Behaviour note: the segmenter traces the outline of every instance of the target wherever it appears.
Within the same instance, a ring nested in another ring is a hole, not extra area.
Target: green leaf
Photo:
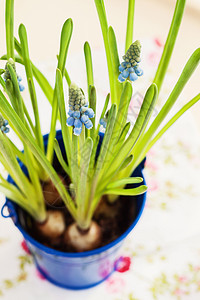
[[[117,195],[133,196],[142,194],[146,192],[147,190],[147,186],[143,185],[141,186],[136,188],[128,189],[109,189],[104,192],[104,194]]]
[[[2,77],[1,75],[0,78],[0,83],[4,90],[5,90],[5,82]]]
[[[143,153],[149,142],[157,130],[160,125],[163,121],[175,103],[182,91],[187,82],[191,76],[198,65],[200,60],[200,48],[198,48],[191,56],[185,66],[175,86],[166,102],[160,111],[143,137],[136,147],[137,148],[133,149],[134,159],[133,163],[137,166],[139,159],[140,161],[140,156],[143,156]]]
[[[80,166],[79,179],[77,182],[77,197],[76,201],[78,210],[77,211],[78,219],[78,223],[80,227],[80,228],[87,229],[89,225],[85,217],[85,213],[88,209],[88,208],[85,201],[86,200],[86,196],[88,184],[88,173],[90,160],[92,151],[93,143],[92,139],[89,136],[85,141],[85,142],[82,149],[80,149],[80,155],[81,157],[80,162]]]
[[[105,159],[104,167],[101,172],[101,177],[103,178],[109,167],[110,163],[112,160],[114,155],[117,154],[122,144],[118,144],[119,138],[125,124],[127,116],[128,108],[128,106],[130,102],[132,94],[132,87],[130,83],[126,82],[122,93],[118,110],[111,136],[111,141],[109,145],[109,150],[106,155]],[[110,124],[106,125],[109,126],[109,125]]]
[[[106,113],[110,98],[110,94],[108,94],[106,98],[102,112],[97,126],[96,132],[96,136],[100,135],[99,134],[100,125],[100,121],[103,117],[104,119],[105,113]]]
[[[35,142],[34,138],[32,137],[23,123],[16,113],[12,108],[3,94],[0,89],[0,99],[1,103],[0,107],[0,111],[6,118],[9,122],[12,128],[13,127],[14,127],[21,140],[27,145],[32,152],[35,157],[46,171],[48,174],[50,178],[56,187],[60,195],[67,207],[72,216],[76,219],[76,209],[72,200],[65,187],[60,180],[60,179],[56,172]]]
[[[71,18],[65,21],[65,22],[62,29],[60,43],[60,49],[58,59],[58,64],[57,68],[61,71],[62,76],[64,75],[66,60],[67,55],[70,41],[71,40],[73,25]],[[50,162],[52,162],[53,156],[54,139],[56,134],[56,123],[58,111],[58,102],[56,93],[56,89],[55,87],[52,105],[52,111],[51,124],[47,148],[47,157]]]
[[[134,146],[143,130],[143,129],[148,121],[150,115],[155,103],[157,95],[157,90],[156,85],[152,84],[147,91],[142,104],[138,117],[130,134],[122,146],[118,153],[114,156],[112,162],[111,160],[110,165],[106,174],[106,178],[104,178],[104,181],[108,180],[110,177],[116,173],[128,155]]]
[[[31,62],[31,63],[33,74],[40,87],[45,95],[50,104],[52,105],[53,97],[53,89],[46,78],[36,66]],[[18,42],[16,38],[15,39],[15,48],[21,58],[22,56],[22,52],[20,43]],[[23,60],[15,56],[16,63],[17,62],[21,64],[24,64]]]
[[[167,71],[176,40],[179,30],[183,15],[185,6],[186,0],[177,0],[175,9],[172,21],[167,38],[163,52],[162,56],[160,60],[159,64],[154,80],[154,82],[157,86],[159,92],[162,85],[165,75]]]
[[[195,104],[200,100],[200,94],[199,94],[196,96],[181,108],[167,123],[157,134],[150,143],[149,143],[147,148],[145,152],[147,153],[150,149],[162,136],[181,116],[191,107]]]
[[[25,197],[16,186],[7,182],[0,182],[0,192],[2,193],[9,199],[16,203],[30,214],[36,221],[43,222],[46,218],[46,214],[44,210],[42,212],[41,207],[37,207],[36,202],[34,202],[34,203]]]
[[[6,10],[5,15],[6,33],[6,39],[7,53],[8,59],[11,58],[14,60],[14,0],[6,0]]]
[[[121,187],[119,186],[124,186],[128,184],[140,183],[143,182],[143,178],[139,177],[128,177],[126,178],[125,178],[111,182],[112,183],[108,184],[107,189],[111,189]]]
[[[13,85],[14,96],[13,99],[15,99],[16,103],[15,107],[19,108],[18,109],[18,114],[23,121],[24,123],[25,121],[23,107],[22,99],[21,94],[19,88],[17,77],[16,73],[11,64],[8,61],[7,65],[9,73],[10,73],[12,85]],[[16,97],[16,100],[15,98]]]
[[[133,155],[131,155],[127,157],[122,164],[119,170],[120,171],[121,171],[127,167],[128,167],[130,163],[131,163],[133,159]]]
[[[114,31],[112,27],[110,26],[108,29],[108,38],[110,50],[112,65],[113,72],[114,76],[114,86],[116,94],[115,104],[116,102],[118,106],[119,105],[120,97],[122,92],[123,86],[123,84],[118,81],[119,71],[119,67],[120,63],[118,54],[117,43]]]
[[[12,150],[12,145],[10,144],[8,139],[7,136],[2,133],[0,129],[0,151],[2,155],[2,156],[12,173],[13,179],[15,182],[20,188],[24,195],[28,195],[29,193],[33,192],[33,188],[32,188],[30,183],[28,179],[24,174],[20,167],[14,154]]]
[[[117,108],[115,104],[113,104],[109,112],[108,118],[107,125],[104,137],[102,143],[99,156],[98,156],[95,173],[97,177],[97,175],[101,170],[102,167],[105,163],[105,158],[109,150],[110,150],[109,147],[111,139],[114,126],[116,117],[116,112]]]
[[[66,20],[62,28],[60,43],[60,49],[58,59],[58,64],[57,68],[61,70],[62,76],[64,75],[66,59],[69,46],[70,41],[71,39],[73,27],[73,25],[72,18],[71,20],[70,18]]]
[[[56,138],[54,141],[54,147],[56,154],[57,157],[59,162],[63,169],[68,175],[69,177],[70,175],[70,171],[69,167],[65,161],[63,157],[62,153],[60,149],[59,143],[58,142]]]
[[[0,77],[4,72],[5,74],[5,70],[4,69],[0,69]]]
[[[91,179],[93,175],[95,170],[96,156],[97,149],[99,142],[99,135],[94,139],[93,140],[93,147],[91,156],[90,161],[88,175],[89,180]]]
[[[70,88],[71,82],[71,80],[69,75],[65,67],[64,75],[68,85]]]
[[[44,150],[44,146],[43,139],[41,131],[41,128],[39,114],[37,99],[34,82],[33,79],[33,73],[31,64],[29,56],[28,43],[27,34],[25,26],[22,24],[20,24],[19,29],[19,36],[21,43],[22,56],[23,58],[26,74],[29,90],[34,116],[35,122],[35,133],[38,144],[42,150],[43,152]]]
[[[127,120],[128,110],[132,95],[132,85],[129,83],[131,82],[126,82],[121,95],[120,100],[118,111],[117,115],[116,122],[114,130],[115,135],[119,137],[121,132],[125,125]]]
[[[130,123],[129,121],[124,127],[118,140],[115,146],[115,153],[117,153],[123,144],[128,133],[130,129],[131,124]]]
[[[93,139],[93,138],[95,134],[95,121],[96,117],[95,119],[96,113],[96,90],[94,86],[90,86],[89,102],[90,109],[91,107],[93,110],[95,115],[94,118],[91,119],[93,126],[89,131],[90,133],[91,138]]]
[[[84,47],[84,51],[86,67],[87,76],[88,90],[88,95],[90,95],[89,91],[89,87],[92,86],[94,86],[93,70],[92,61],[91,50],[90,46],[88,42],[85,42]]]
[[[61,72],[58,68],[56,71],[56,87],[57,91],[58,105],[60,114],[61,126],[63,139],[66,155],[67,155],[68,163],[70,166],[71,158],[71,141],[69,129],[66,124],[66,118],[67,120],[65,105],[64,95],[63,84],[63,80]],[[71,175],[71,170],[70,173]]]
[[[52,104],[53,96],[53,90],[52,86],[51,86],[46,78],[36,66],[32,63],[31,64],[33,72],[33,74],[40,87],[50,104]]]

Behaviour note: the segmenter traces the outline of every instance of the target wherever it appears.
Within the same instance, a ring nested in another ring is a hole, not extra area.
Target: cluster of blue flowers
[[[73,133],[78,136],[81,134],[83,125],[88,129],[90,129],[94,126],[90,119],[94,117],[94,112],[92,108],[88,108],[88,104],[85,99],[85,97],[82,91],[76,84],[72,83],[70,86],[69,91],[69,110],[68,114],[69,116],[67,119],[67,125],[69,126],[73,126]]]
[[[138,76],[142,76],[143,75],[143,71],[139,66],[140,61],[141,61],[140,57],[141,49],[141,45],[139,41],[137,40],[130,46],[126,53],[123,57],[124,61],[120,64],[119,69],[120,73],[121,72],[118,78],[119,81],[122,82],[129,78],[130,81],[134,81],[138,79]]]
[[[3,75],[5,83],[8,79],[11,80],[11,78],[7,65],[7,64],[6,62],[5,71]],[[21,92],[25,89],[23,85],[21,83],[22,79],[21,77],[17,75],[17,78],[20,92]],[[16,71],[15,62],[14,62],[12,58],[11,57],[8,61],[12,66],[16,73]]]
[[[8,123],[8,121],[4,119],[2,115],[0,113],[0,129],[4,134],[5,132],[5,134],[9,132],[10,128],[9,130],[9,127],[7,127]]]

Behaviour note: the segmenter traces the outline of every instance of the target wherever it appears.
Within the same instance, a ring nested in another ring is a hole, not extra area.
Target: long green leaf
[[[109,189],[104,192],[104,194],[114,195],[118,195],[133,196],[142,194],[146,192],[147,190],[147,186],[143,185],[137,188],[129,189]]]
[[[36,66],[31,62],[32,70],[33,70],[33,74],[40,87],[45,95],[50,104],[52,105],[53,97],[53,89],[46,78]],[[21,58],[22,56],[22,52],[20,43],[18,42],[16,38],[15,37],[14,43],[15,41],[15,48],[18,53]],[[15,57],[16,62],[21,63],[19,64],[24,64],[23,60],[17,57]]]
[[[66,113],[64,97],[63,82],[63,78],[60,70],[58,68],[56,71],[56,85],[58,101],[58,105],[60,114],[61,124],[63,140],[66,154],[67,156],[69,166],[70,165],[71,159],[71,141],[69,129],[66,124]]]
[[[125,178],[111,182],[112,183],[108,184],[107,189],[112,189],[116,188],[129,184],[139,183],[143,182],[143,178],[139,177],[128,177],[126,178]]]
[[[123,87],[123,84],[119,82],[118,78],[119,74],[119,67],[120,63],[118,53],[116,37],[114,31],[112,27],[110,26],[108,29],[108,38],[110,50],[112,65],[113,72],[114,76],[114,80],[115,96],[116,97],[115,102],[118,106],[119,104],[121,95]]]
[[[129,165],[132,161],[133,159],[133,155],[129,155],[131,156],[128,156],[122,164],[119,170],[120,171],[121,171],[129,166]]]
[[[88,88],[88,95],[90,94],[89,92],[89,88],[90,86],[94,86],[93,70],[92,61],[91,49],[89,43],[87,42],[85,42],[84,47],[84,51],[86,67],[87,78]]]
[[[113,159],[110,163],[110,166],[107,173],[106,174],[106,179],[104,178],[105,183],[107,178],[108,180],[111,176],[111,175],[116,173],[134,146],[143,130],[143,129],[148,121],[151,111],[153,108],[156,100],[157,94],[157,90],[156,85],[152,84],[147,91],[142,104],[138,117],[130,134],[116,156]]]
[[[29,181],[22,171],[12,150],[11,149],[8,138],[0,131],[0,150],[2,155],[12,171],[12,175],[15,177],[13,179],[15,182],[20,188],[24,195],[28,195],[29,193],[34,192],[31,190],[33,190]]]
[[[64,159],[61,151],[57,140],[55,139],[54,143],[54,147],[56,154],[57,157],[59,162],[63,169],[68,175],[69,177],[70,175],[70,171],[69,167],[66,163]]]
[[[184,11],[186,0],[177,0],[175,9],[172,21],[167,38],[163,52],[154,80],[154,82],[157,86],[159,92],[162,85],[171,57],[174,47],[178,33],[182,19]]]
[[[195,104],[200,100],[200,94],[199,94],[196,96],[181,108],[167,123],[157,134],[151,141],[148,145],[145,151],[144,155],[145,157],[145,153],[147,153],[150,149],[162,136],[181,116],[191,107]]]
[[[31,64],[29,56],[28,43],[27,34],[25,26],[22,24],[20,24],[19,29],[19,36],[21,43],[22,55],[26,72],[27,79],[29,90],[32,105],[35,121],[35,131],[36,137],[38,144],[42,150],[43,152],[44,150],[44,146],[40,123],[39,113],[37,99],[34,82],[33,79],[33,73]]]
[[[107,170],[109,167],[110,163],[113,159],[113,156],[118,153],[117,150],[119,150],[122,145],[122,143],[118,145],[119,138],[124,126],[126,118],[127,118],[128,106],[130,102],[132,94],[132,87],[130,83],[126,81],[120,100],[120,102],[114,126],[111,137],[111,141],[109,145],[108,144],[109,151],[107,151],[105,159],[104,167],[101,171],[101,173],[100,177],[103,178],[107,172]]]
[[[97,175],[101,170],[102,167],[105,162],[105,158],[109,150],[109,146],[111,139],[114,126],[116,117],[116,111],[117,109],[115,104],[114,103],[111,107],[109,114],[108,119],[106,130],[101,147],[99,156],[98,156],[95,173],[97,177]]]
[[[9,122],[12,128],[13,126],[20,137],[22,141],[26,143],[27,147],[29,147],[36,158],[47,172],[50,178],[56,187],[63,200],[72,216],[76,219],[76,209],[72,200],[70,196],[66,190],[59,177],[54,169],[46,158],[41,150],[36,144],[33,138],[28,131],[21,120],[12,108],[1,91],[0,92],[0,111],[6,118]]]
[[[100,120],[104,118],[102,117],[104,117],[108,107],[110,96],[110,94],[108,94],[106,98],[102,112],[97,126],[96,132],[96,136],[100,135],[99,134],[100,124]]]
[[[136,147],[133,151],[133,152],[135,156],[133,164],[137,163],[135,162],[144,150],[146,146],[151,139],[154,134],[169,112],[175,103],[187,82],[195,70],[199,63],[200,59],[200,48],[198,48],[191,56],[185,66],[175,86],[168,99],[162,108],[143,137],[141,141]]]
[[[72,20],[68,18],[65,22],[62,29],[60,43],[60,48],[58,60],[58,64],[57,68],[60,69],[62,76],[64,75],[66,59],[71,38],[73,26]],[[54,90],[54,94],[52,106],[52,111],[51,124],[47,148],[47,157],[50,162],[52,162],[53,156],[54,139],[56,134],[56,123],[58,111],[58,103],[56,91],[56,87]]]
[[[91,86],[90,89],[90,93],[89,98],[90,108],[94,109],[93,110],[95,115],[94,118],[91,119],[93,126],[89,131],[90,133],[90,137],[93,139],[95,135],[95,128],[96,112],[96,90],[94,86]]]
[[[87,185],[88,177],[88,173],[90,160],[92,151],[93,143],[92,139],[89,136],[85,141],[83,147],[80,151],[80,157],[81,155],[80,163],[80,167],[79,178],[77,186],[77,197],[76,201],[77,203],[77,207],[78,223],[80,227],[81,228],[86,229],[88,228],[90,224],[86,221],[85,214],[85,210],[87,211],[86,199],[87,193],[88,183]]]

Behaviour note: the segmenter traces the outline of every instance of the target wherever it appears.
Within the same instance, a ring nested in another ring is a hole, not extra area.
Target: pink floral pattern
[[[12,222],[6,221],[0,218],[0,298],[7,300],[17,298],[25,294],[31,300],[55,299],[94,300],[185,300],[200,299],[200,241],[199,236],[200,220],[199,216],[200,208],[200,186],[199,182],[200,174],[200,140],[198,131],[191,114],[187,113],[180,121],[171,128],[167,134],[148,154],[144,174],[149,187],[147,201],[143,216],[134,230],[127,239],[118,255],[124,258],[118,266],[117,271],[103,283],[97,287],[89,290],[74,292],[55,287],[46,281],[42,281],[41,277],[37,275],[26,245],[23,240],[21,245],[21,236],[13,226]],[[143,41],[143,48],[142,68],[146,71],[142,79],[137,81],[135,85],[135,91],[142,95],[152,78],[162,50],[162,41],[157,39]],[[93,52],[94,68],[99,71],[96,83],[98,87],[98,97],[103,100],[108,92],[107,82],[102,80],[105,76],[103,63],[104,52]],[[169,94],[173,81],[173,77],[170,73],[166,79],[166,89],[162,91],[161,98],[165,99]],[[99,273],[104,277],[111,266],[109,262],[99,267]],[[72,65],[78,67],[82,54],[74,55],[70,61]],[[134,104],[135,97],[132,102],[132,108],[137,115],[140,104],[137,100]],[[55,69],[49,64],[44,67],[44,74],[48,70]],[[81,82],[86,82],[82,72],[77,80]],[[80,75],[71,73],[72,78]],[[9,259],[5,259],[5,253],[9,255]]]

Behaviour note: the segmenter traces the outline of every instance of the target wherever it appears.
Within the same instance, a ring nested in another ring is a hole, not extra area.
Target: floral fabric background
[[[148,187],[148,194],[146,206],[141,219],[135,229],[129,236],[119,254],[124,257],[119,269],[106,281],[97,287],[83,291],[72,291],[59,288],[46,281],[37,273],[22,237],[13,225],[11,220],[5,220],[0,216],[0,300],[25,299],[33,300],[38,299],[44,300],[65,299],[98,300],[102,299],[121,300],[151,300],[155,299],[162,300],[195,300],[200,299],[200,174],[200,136],[191,113],[187,112],[180,121],[171,128],[162,140],[155,145],[148,155],[144,172]],[[162,50],[162,43],[157,39],[143,41],[143,57],[141,66],[144,70],[144,75],[135,83],[135,93],[132,100],[129,115],[130,121],[134,122],[142,100],[142,96],[152,78]],[[96,49],[93,56],[94,60],[95,80],[98,96],[99,112],[108,89],[105,71],[105,60],[103,50]],[[76,82],[86,90],[85,73],[79,71],[81,64],[83,67],[83,54],[77,53],[70,59],[69,70],[72,80],[76,77]],[[168,95],[174,83],[173,74],[169,72],[159,101],[161,105]],[[54,76],[53,71],[53,63],[44,63],[43,70],[53,82]],[[45,119],[51,113],[41,93],[41,113],[45,111]],[[43,131],[48,132],[48,122],[43,121]],[[178,102],[184,102],[184,94],[183,93]],[[0,201],[1,206],[5,203],[2,195]],[[121,57],[124,51],[120,49]],[[157,114],[155,110],[153,116]]]

